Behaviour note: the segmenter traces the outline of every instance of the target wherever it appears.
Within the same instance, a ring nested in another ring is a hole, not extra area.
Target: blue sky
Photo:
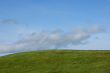
[[[74,45],[70,48],[87,49],[110,49],[110,40],[110,34],[109,30],[110,24],[110,0],[0,0],[0,45],[9,44],[15,43],[28,35],[29,35],[34,32],[39,32],[44,31],[48,32],[55,30],[62,30],[65,32],[67,32],[80,27],[85,29],[96,26],[106,29],[106,32],[104,32],[92,35],[91,37],[87,39],[87,44]]]

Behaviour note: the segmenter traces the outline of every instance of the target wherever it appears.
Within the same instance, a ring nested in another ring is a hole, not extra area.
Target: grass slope
[[[50,51],[37,51],[21,53],[18,53],[6,56],[0,57],[0,73],[110,73],[110,51],[89,51],[85,50],[87,51],[75,50],[52,50]]]

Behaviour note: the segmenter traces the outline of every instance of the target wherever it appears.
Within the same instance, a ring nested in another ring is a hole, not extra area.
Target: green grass
[[[110,51],[94,51],[90,50],[92,51],[82,50],[84,51],[78,50],[48,50],[46,51],[36,51],[30,52],[18,53],[14,54],[1,57],[0,58],[0,73],[110,73]]]

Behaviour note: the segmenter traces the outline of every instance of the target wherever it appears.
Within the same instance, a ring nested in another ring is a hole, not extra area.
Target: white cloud
[[[103,30],[99,27],[92,27],[88,29],[81,29],[83,28],[76,29],[73,31],[68,32],[66,33],[62,31],[58,31],[58,30],[50,32],[45,32],[33,33],[27,36],[20,40],[15,43],[8,45],[0,45],[0,53],[8,53],[21,52],[28,51],[37,50],[52,49],[56,49],[65,48],[71,45],[78,45],[83,44],[83,42],[90,38],[93,34],[94,33],[99,33],[105,31]]]

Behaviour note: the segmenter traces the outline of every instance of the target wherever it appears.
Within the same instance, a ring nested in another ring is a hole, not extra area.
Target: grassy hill
[[[0,73],[110,73],[110,51],[89,51],[85,50],[87,51],[75,50],[49,50],[51,51],[47,50],[49,51],[36,51],[30,52],[18,53],[14,54],[1,57],[0,58]]]

